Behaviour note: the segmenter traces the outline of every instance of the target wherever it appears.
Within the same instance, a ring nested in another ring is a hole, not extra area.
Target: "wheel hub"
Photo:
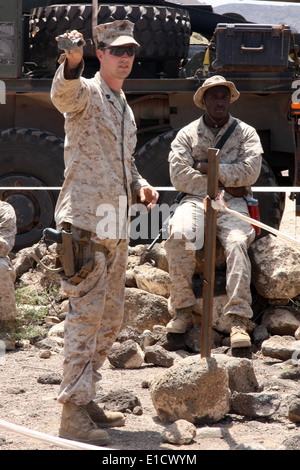
[[[36,243],[41,239],[44,228],[49,227],[53,224],[53,217],[55,204],[51,192],[47,190],[27,190],[21,188],[30,187],[42,187],[43,183],[34,177],[23,175],[13,175],[0,178],[0,187],[15,187],[15,190],[9,190],[1,189],[0,192],[1,199],[12,205],[15,211],[17,220],[17,232],[15,244],[15,249],[19,249]]]

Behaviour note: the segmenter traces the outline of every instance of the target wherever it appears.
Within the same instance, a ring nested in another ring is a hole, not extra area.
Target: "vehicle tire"
[[[184,9],[160,6],[142,5],[100,4],[98,12],[98,24],[119,20],[127,19],[135,24],[135,37],[141,46],[133,70],[138,68],[140,79],[144,72],[147,76],[163,74],[167,77],[171,74],[174,79],[174,61],[176,61],[176,76],[179,75],[179,68],[181,61],[187,57],[191,32],[189,13]],[[31,60],[37,64],[38,68],[42,67],[48,70],[55,70],[57,59],[60,53],[55,37],[69,30],[75,29],[82,33],[87,43],[84,49],[84,60],[96,60],[98,69],[99,67],[92,38],[92,5],[64,4],[37,8],[33,9],[30,16],[29,28]],[[153,61],[157,65],[153,71]]]
[[[170,146],[176,135],[177,131],[173,130],[165,133],[151,140],[138,150],[135,155],[135,160],[137,168],[141,175],[152,185],[156,187],[166,187],[171,185],[169,173],[168,156],[170,150]],[[254,192],[254,196],[259,202],[260,218],[263,223],[278,230],[284,209],[284,193],[273,192],[267,193]],[[257,182],[253,186],[278,186],[273,172],[268,163],[263,159],[261,172]],[[158,204],[168,203],[169,205],[173,203],[177,193],[172,191],[161,191]],[[262,230],[260,237],[266,236],[269,232]]]
[[[52,134],[35,129],[19,128],[11,128],[0,131],[0,197],[14,207],[17,218],[17,232],[15,246],[15,250],[32,245],[41,239],[44,228],[54,226],[54,215],[55,205],[59,192],[58,190],[26,190],[21,187],[26,187],[61,187],[63,180],[64,162],[63,158],[64,146],[63,140]],[[16,187],[12,190],[5,190],[4,187]]]
[[[165,0],[147,0],[146,4],[147,3],[149,5],[165,5]],[[55,1],[55,4],[59,5],[64,4],[74,4],[74,0],[63,0],[61,1]],[[130,0],[131,5],[132,4],[136,4],[140,5],[142,1],[138,0]],[[92,2],[92,0],[83,0],[85,1],[80,1],[80,4],[91,4]],[[124,0],[118,0],[117,4],[128,4],[128,1]],[[98,0],[98,4],[102,4],[102,3],[106,4],[110,2],[103,1],[105,2],[99,1]]]

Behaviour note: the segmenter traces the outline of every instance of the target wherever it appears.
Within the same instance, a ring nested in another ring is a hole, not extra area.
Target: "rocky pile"
[[[194,290],[199,301],[199,311],[195,313],[194,326],[185,335],[167,334],[165,327],[170,318],[167,307],[170,285],[166,255],[162,244],[157,244],[149,254],[143,245],[130,248],[126,281],[125,313],[122,328],[108,358],[112,368],[136,369],[148,365],[160,366],[161,370],[151,382],[143,385],[148,388],[158,417],[164,423],[172,422],[173,426],[167,426],[163,438],[173,443],[186,443],[192,440],[195,432],[194,425],[216,423],[229,412],[255,419],[269,418],[279,412],[297,426],[300,421],[300,395],[298,388],[300,377],[300,313],[299,302],[300,290],[299,261],[300,249],[287,246],[271,234],[253,243],[250,253],[253,270],[253,306],[254,316],[248,325],[253,344],[251,351],[237,350],[232,352],[229,346],[229,323],[222,313],[226,302],[224,256],[221,247],[217,248],[216,272],[212,330],[212,353],[210,358],[200,358],[202,282],[203,264],[203,253],[198,253],[194,284]],[[62,351],[64,332],[64,320],[67,309],[67,300],[59,289],[60,281],[59,276],[45,271],[28,255],[32,248],[44,264],[51,265],[53,261],[53,248],[40,243],[30,249],[21,250],[13,261],[17,274],[16,286],[26,286],[37,291],[57,285],[58,292],[52,302],[44,326],[46,333],[44,337],[35,338],[34,344],[45,358],[52,350]],[[257,357],[269,358],[270,364],[281,364],[281,371],[277,380],[289,382],[289,392],[284,394],[276,392],[276,385],[265,390],[256,368]],[[131,397],[131,403],[126,402],[126,406],[138,414],[142,412],[138,399]],[[295,435],[292,443],[284,443],[282,448],[300,448],[300,434]],[[99,397],[99,400],[108,407],[111,399],[116,406],[116,397]],[[52,379],[42,376],[40,380]]]

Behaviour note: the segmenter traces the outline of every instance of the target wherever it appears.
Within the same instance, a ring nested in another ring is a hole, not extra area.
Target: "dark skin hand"
[[[207,174],[208,170],[208,164],[209,163],[205,162],[196,161],[193,166],[193,168],[200,172],[202,174]]]
[[[219,181],[217,186],[224,188],[228,193],[234,197],[242,197],[248,194],[245,186],[237,187],[225,187],[221,181]],[[207,174],[208,170],[208,164],[209,163],[205,162],[196,161],[193,166],[193,168],[200,172],[202,174]]]

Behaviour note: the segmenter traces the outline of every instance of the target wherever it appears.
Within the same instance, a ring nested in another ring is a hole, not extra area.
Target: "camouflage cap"
[[[206,91],[210,88],[217,86],[226,86],[230,91],[230,97],[231,95],[230,103],[232,103],[238,99],[240,95],[235,86],[233,82],[227,81],[223,76],[215,75],[205,80],[201,87],[197,90],[194,96],[194,101],[197,106],[205,110],[204,99],[204,95]]]
[[[100,24],[94,28],[94,36],[98,42],[103,42],[109,46],[119,46],[127,44],[133,44],[139,46],[138,42],[134,38],[133,34],[134,28],[134,24],[127,20],[116,20],[116,21],[109,23]]]

